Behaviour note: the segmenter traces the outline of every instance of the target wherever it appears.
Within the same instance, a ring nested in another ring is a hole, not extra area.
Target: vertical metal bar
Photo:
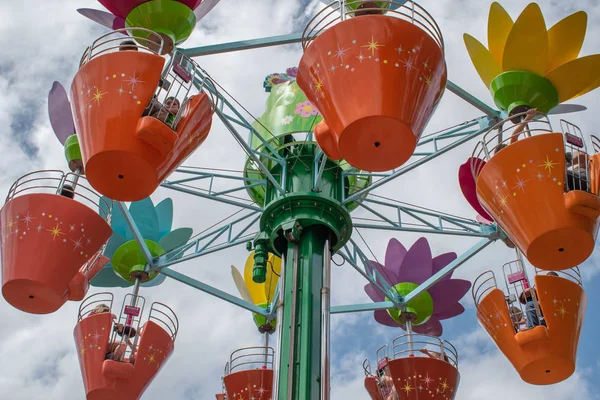
[[[269,346],[269,334],[270,333],[266,332],[264,334],[264,345],[265,349],[264,362],[264,367],[267,368],[269,355],[269,350],[268,352]]]
[[[329,239],[325,241],[323,264],[323,285],[321,291],[321,307],[322,311],[321,330],[322,334],[321,339],[321,400],[329,400],[330,394],[330,296],[331,274],[331,252]]]
[[[279,377],[281,365],[282,343],[282,334],[284,298],[285,293],[284,288],[287,253],[283,251],[282,258],[282,266],[278,284],[279,286],[278,300],[275,306],[277,309],[276,313],[277,341],[276,353],[274,359],[274,365],[272,393],[271,400],[278,400]]]
[[[292,284],[293,292],[291,308],[290,339],[289,337],[290,354],[288,361],[288,368],[287,375],[288,373],[287,391],[288,395],[286,399],[293,400],[294,383],[295,347],[296,318],[297,296],[298,275],[299,251],[298,242],[293,245],[293,255]]]
[[[413,356],[414,352],[412,337],[413,332],[412,331],[412,321],[408,318],[405,323],[407,333],[409,353],[410,356]]]

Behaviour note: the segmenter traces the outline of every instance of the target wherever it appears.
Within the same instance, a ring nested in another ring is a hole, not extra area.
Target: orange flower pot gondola
[[[69,189],[63,183],[65,179],[73,179],[73,174],[64,175],[61,171],[41,171],[21,177],[11,188],[6,203],[0,212],[2,256],[2,294],[6,301],[18,309],[32,314],[46,314],[56,311],[68,300],[80,301],[87,293],[89,282],[109,260],[97,254],[113,231],[105,220],[109,218],[108,213],[101,215],[97,212],[99,196],[82,185],[83,177],[78,177],[80,183]],[[108,204],[103,210],[111,210]]]
[[[315,136],[324,153],[332,159],[344,158],[349,164],[359,169],[370,171],[386,171],[400,166],[410,158],[422,133],[442,95],[447,79],[442,36],[435,22],[424,9],[410,1],[395,10],[386,10],[386,15],[367,15],[349,18],[354,12],[343,11],[344,20],[334,25],[329,16],[339,12],[337,3],[326,8],[314,18],[305,30],[303,36],[304,54],[300,62],[297,81],[311,102],[318,108],[324,119],[315,129]],[[406,18],[410,13],[414,6],[415,19]]]
[[[402,400],[422,400],[426,399],[441,400],[451,400],[455,398],[460,380],[458,369],[458,354],[454,346],[448,342],[433,336],[412,333],[399,336],[393,342],[392,348],[394,353],[393,359],[389,359],[387,345],[380,348],[377,353],[379,374],[385,385],[386,381],[390,387],[384,395],[372,393],[373,385],[365,380],[365,385],[373,399],[387,398],[395,393]],[[393,381],[393,388],[390,386]]]
[[[164,58],[153,52],[154,47],[137,46],[137,51],[114,51],[114,39],[101,38],[85,53],[81,66],[74,79],[71,89],[76,126],[87,177],[91,185],[103,195],[119,201],[138,201],[151,195],[161,182],[205,140],[211,127],[213,106],[205,93],[187,96],[194,82],[195,64],[180,53],[175,54],[165,73],[163,73]],[[184,99],[177,99],[182,103],[181,109],[174,118],[162,121],[152,116],[143,116],[151,103],[181,92],[172,87],[176,85],[183,87]],[[160,78],[169,77],[170,89],[159,88],[156,99],[154,95],[160,85],[165,81]]]
[[[134,344],[134,350],[127,349],[122,351],[121,359],[117,359],[110,351],[110,345],[116,340],[112,329],[113,321],[110,311],[97,314],[92,312],[94,305],[104,304],[112,308],[112,293],[99,293],[88,298],[80,307],[79,321],[75,328],[74,333],[87,400],[134,400],[139,398],[170,357],[174,350],[174,341],[178,330],[177,319],[171,309],[159,303],[153,303],[148,319],[140,329],[139,323],[143,307],[133,321],[136,336],[130,339]],[[126,298],[126,303],[130,304],[131,295]],[[142,297],[137,296],[138,305]]]
[[[596,195],[583,190],[570,190],[565,192],[566,184],[565,147],[562,134],[554,132],[547,124],[541,128],[535,128],[539,122],[530,123],[534,129],[524,131],[526,136],[497,152],[497,136],[486,135],[474,152],[474,158],[482,158],[486,153],[487,163],[481,168],[474,168],[473,173],[477,183],[477,196],[481,204],[534,266],[547,270],[560,270],[572,267],[585,261],[593,251],[598,229],[598,217],[600,213],[600,199]],[[506,144],[510,138],[503,139]],[[507,129],[504,134],[511,134]]]
[[[230,360],[223,381],[229,399],[238,399],[242,398],[247,399],[253,398],[256,400],[267,400],[271,398],[273,382],[273,368],[274,350],[269,347],[257,347],[248,347],[237,350],[231,354]]]
[[[504,292],[497,288],[492,272],[487,270],[474,284],[474,296],[477,309],[477,317],[480,323],[514,367],[525,382],[538,385],[548,385],[560,382],[571,376],[575,370],[578,344],[586,307],[587,297],[581,285],[579,273],[567,273],[560,276],[537,275],[534,279],[537,299],[545,325],[538,325],[528,329],[520,329],[516,332]]]

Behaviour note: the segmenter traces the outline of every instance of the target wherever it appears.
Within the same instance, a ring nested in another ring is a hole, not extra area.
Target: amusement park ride
[[[591,135],[592,150],[578,127],[562,119],[560,129],[552,126],[546,114],[580,111],[585,107],[561,104],[599,87],[600,54],[578,58],[585,34],[587,15],[579,11],[548,29],[537,3],[529,4],[515,22],[497,2],[490,6],[487,48],[467,33],[463,38],[469,55],[498,108],[492,109],[447,79],[442,33],[430,13],[412,1],[335,1],[323,5],[302,33],[181,50],[176,47],[189,37],[196,23],[217,5],[218,0],[98,0],[110,13],[82,8],[80,13],[112,30],[94,41],[84,52],[68,94],[56,81],[47,99],[51,125],[63,145],[70,171],[37,171],[19,178],[11,187],[1,212],[2,295],[9,304],[27,313],[46,314],[56,311],[67,301],[82,301],[74,333],[87,400],[138,399],[173,352],[180,321],[169,307],[156,301],[148,307],[139,292],[160,284],[166,276],[251,311],[265,346],[246,347],[233,352],[225,367],[222,390],[216,399],[329,399],[330,314],[373,310],[375,321],[407,331],[377,351],[374,367],[365,359],[365,386],[372,399],[455,399],[460,381],[457,349],[442,338],[442,321],[463,313],[461,298],[471,289],[480,323],[526,383],[549,386],[572,375],[587,301],[578,268],[593,252],[600,213],[600,139]],[[268,96],[265,114],[255,119],[192,59],[203,55],[301,42],[304,53],[297,68],[268,76],[263,84]],[[369,194],[375,189],[473,139],[477,140],[471,157],[458,169],[458,182],[467,201],[480,214],[475,221]],[[173,204],[169,198],[154,206],[149,197],[158,186],[241,208],[246,214],[193,236],[192,228],[172,228]],[[408,247],[391,238],[382,264],[369,258],[352,237],[356,228],[480,237],[480,241],[464,254],[445,253],[434,257],[425,237]],[[232,266],[232,275],[241,299],[171,269],[173,265],[242,244],[251,252],[242,272]],[[242,175],[180,165],[206,140],[215,114],[248,155]],[[336,253],[368,280],[365,291],[374,303],[330,307],[331,257]],[[473,282],[452,278],[453,271],[481,250],[496,241],[515,249],[516,258],[504,264],[500,287],[493,271],[485,271]],[[485,114],[479,118],[429,135],[421,136],[446,88]],[[133,287],[119,308],[108,291],[85,297],[90,287]],[[351,212],[359,207],[373,215],[375,223],[353,220]],[[239,182],[233,189],[215,191],[212,184],[220,181]],[[533,280],[527,274],[525,258],[536,268]],[[246,191],[250,203],[230,194]],[[210,181],[208,190],[191,185]],[[276,336],[276,348],[268,346],[271,334]]]

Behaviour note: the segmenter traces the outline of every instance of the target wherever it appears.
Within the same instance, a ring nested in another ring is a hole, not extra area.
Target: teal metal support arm
[[[225,292],[175,271],[167,268],[165,268],[159,271],[165,275],[180,282],[223,300],[240,307],[255,313],[266,316],[267,312],[263,309],[251,303],[245,301],[230,294]]]
[[[420,285],[405,296],[404,303],[408,303],[409,302],[423,292],[427,290],[445,276],[453,271],[482,250],[499,238],[498,236],[493,239],[483,239],[475,244],[471,249],[462,254],[452,262],[443,268]]]
[[[386,302],[376,302],[363,304],[359,304],[336,306],[331,306],[331,313],[334,314],[348,313],[381,310],[386,310],[397,306],[392,302],[388,301]]]
[[[134,237],[144,256],[150,268],[155,267],[154,258],[151,253],[142,236],[134,220],[124,202],[115,202],[119,208],[124,217],[129,228],[132,232]]]

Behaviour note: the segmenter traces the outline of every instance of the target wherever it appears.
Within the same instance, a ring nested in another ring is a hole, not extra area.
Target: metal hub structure
[[[161,186],[168,189],[242,208],[241,216],[209,229],[186,244],[159,257],[153,257],[126,207],[120,202],[120,207],[147,261],[146,272],[157,272],[271,320],[277,317],[277,345],[275,353],[273,399],[329,399],[329,314],[356,312],[394,308],[402,311],[407,303],[496,240],[507,240],[506,235],[494,224],[490,225],[377,196],[369,196],[370,192],[467,142],[482,135],[498,122],[501,114],[450,81],[447,89],[482,112],[482,117],[422,137],[412,158],[400,168],[384,173],[364,172],[328,159],[319,148],[309,131],[302,139],[295,138],[294,151],[275,146],[271,138],[261,135],[253,126],[253,117],[199,66],[195,65],[194,84],[200,89],[207,88],[217,100],[215,113],[246,153],[248,161],[244,175],[216,172],[207,168],[181,166]],[[454,235],[482,238],[475,245],[404,297],[400,296],[374,268],[369,268],[369,258],[351,236],[354,228],[430,234]],[[254,280],[264,281],[267,252],[280,255],[284,262],[279,286],[271,304],[263,308],[171,269],[173,265],[245,243],[255,251]],[[387,301],[364,304],[352,304],[330,307],[330,265],[332,254],[337,254],[386,296]],[[302,42],[302,33],[292,34],[181,50],[187,57],[194,57]],[[259,190],[265,204],[259,205],[236,199],[231,193]],[[368,223],[351,220],[350,211],[355,208],[362,208],[373,216]],[[238,182],[238,186],[218,192],[212,188],[225,181]],[[348,191],[348,180],[361,183]],[[208,189],[193,186],[200,182],[208,182]],[[395,218],[388,217],[393,211]]]

